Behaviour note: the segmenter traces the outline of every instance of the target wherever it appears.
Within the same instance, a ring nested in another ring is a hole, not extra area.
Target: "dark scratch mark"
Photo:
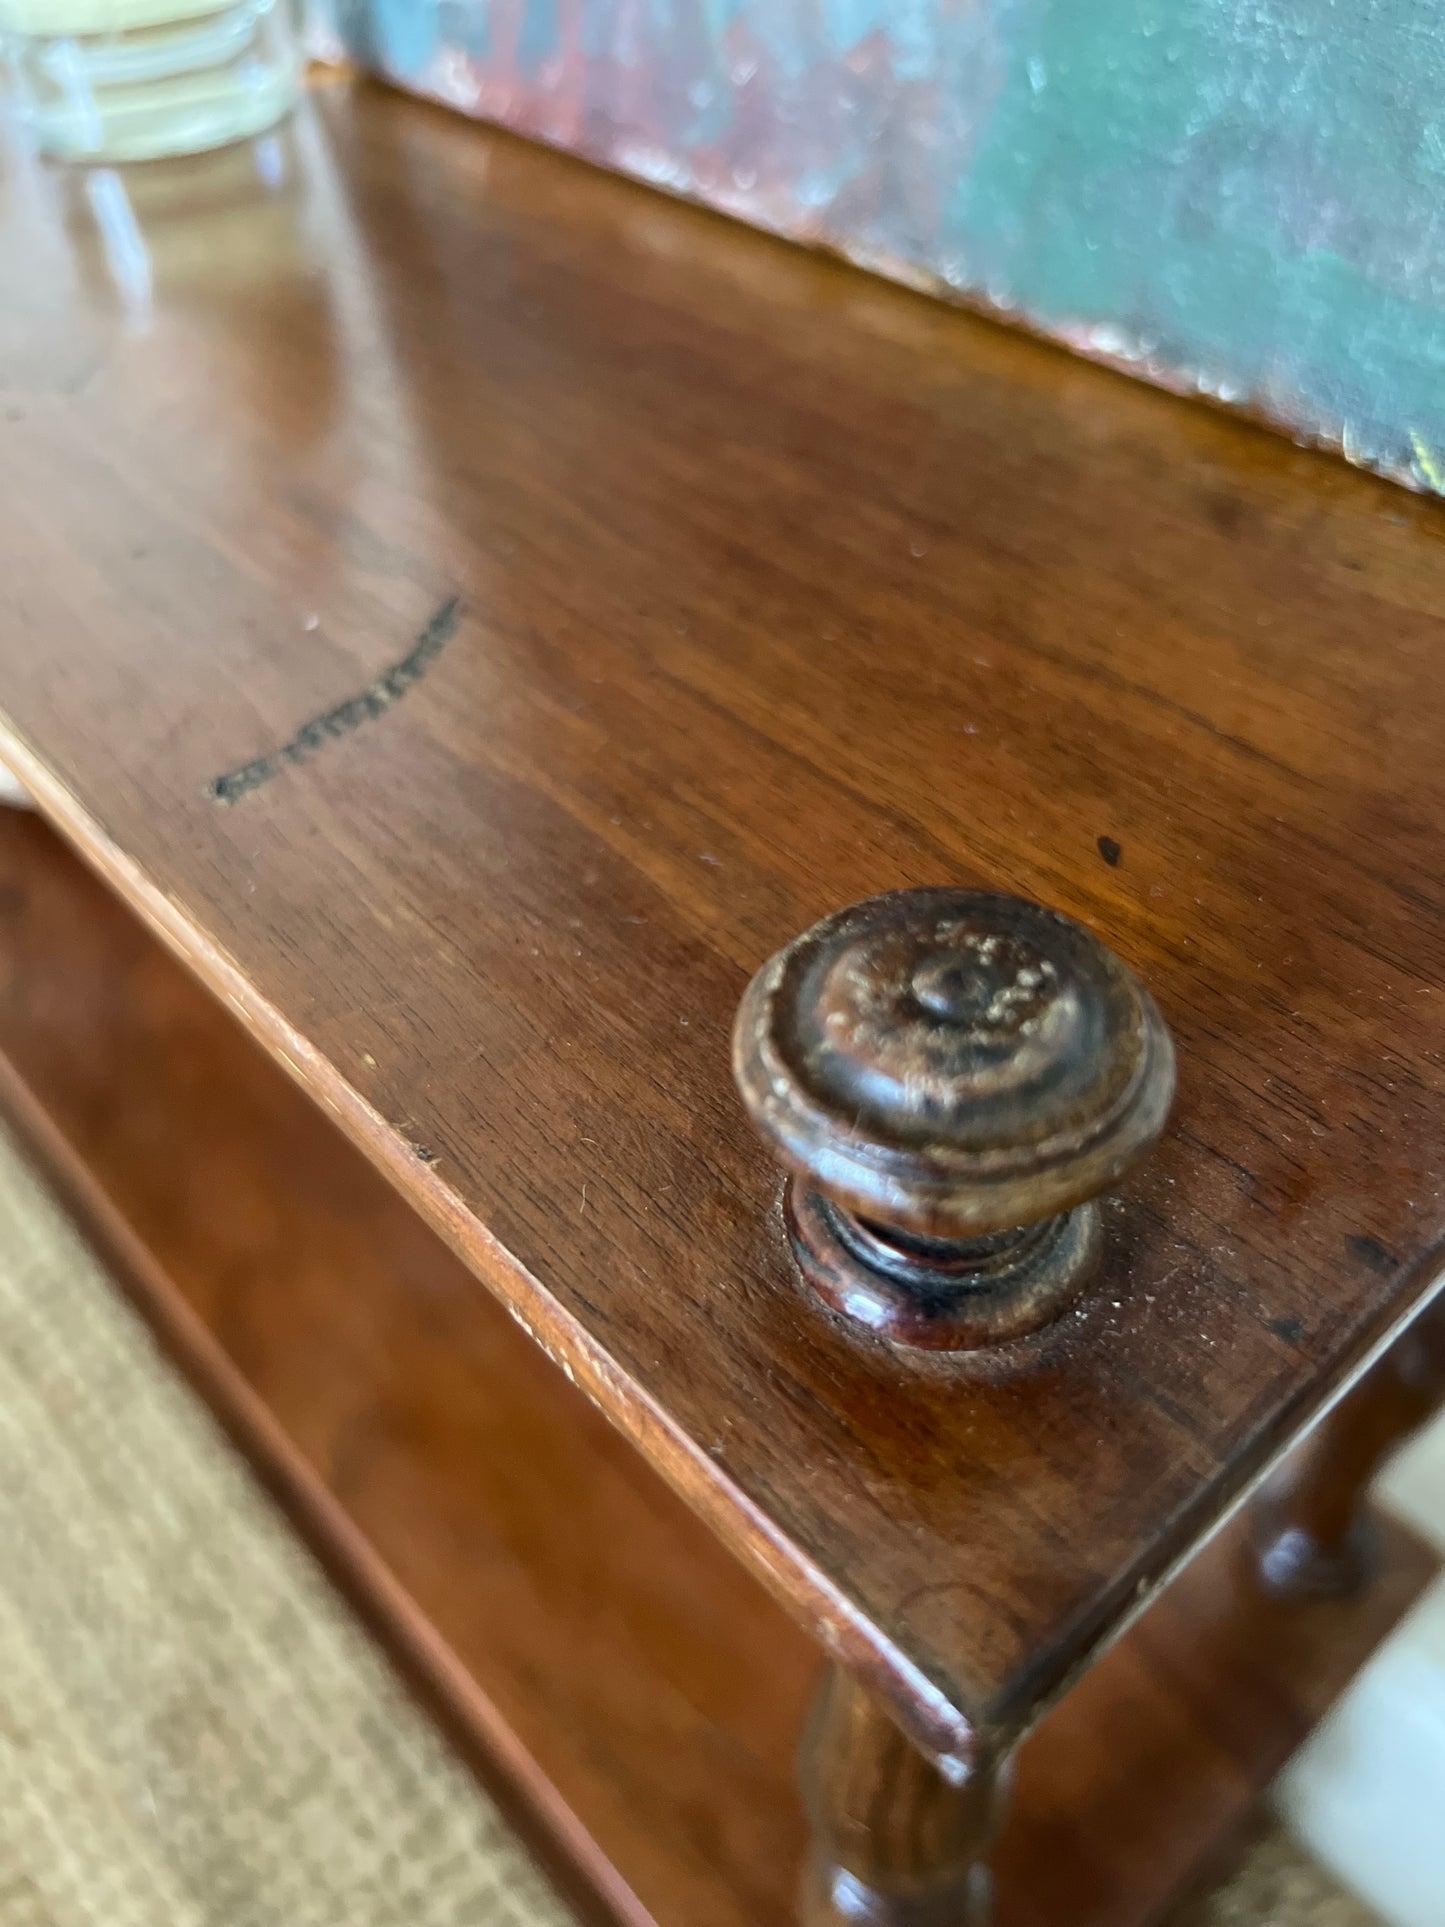
[[[1106,835],[1100,835],[1097,839],[1097,848],[1104,861],[1111,867],[1116,867],[1119,863],[1122,854],[1121,845],[1114,839]]]
[[[360,693],[332,707],[304,724],[294,737],[283,746],[216,778],[206,786],[205,794],[220,806],[230,806],[278,775],[287,764],[299,764],[331,740],[341,739],[365,723],[381,716],[422,677],[456,629],[461,597],[452,595],[433,615],[410,650]]]

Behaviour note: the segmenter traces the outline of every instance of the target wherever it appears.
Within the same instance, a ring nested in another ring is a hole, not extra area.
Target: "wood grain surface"
[[[1242,1518],[1233,1521],[1185,1568],[1159,1600],[1047,1715],[1020,1749],[1010,1808],[992,1858],[999,1927],[1158,1927],[1172,1901],[1226,1877],[1253,1829],[1272,1781],[1371,1653],[1440,1573],[1440,1557],[1399,1521],[1382,1514],[1375,1520],[1380,1556],[1373,1586],[1353,1599],[1309,1603],[1266,1598],[1257,1584],[1255,1554]]]
[[[791,1770],[797,1734],[819,1662],[816,1651],[751,1577],[485,1293],[457,1259],[193,979],[36,819],[0,809],[0,1099],[65,1187],[146,1312],[336,1574],[499,1788],[621,1921],[732,1927],[787,1921],[805,1837]]]
[[[593,1917],[649,1927],[784,1927],[793,1920],[806,1839],[793,1770],[804,1706],[820,1667],[809,1641],[513,1323],[309,1100],[42,824],[0,809],[0,1105],[17,1122],[157,1331],[456,1740]],[[1438,1566],[1403,1529],[1384,1525],[1375,1583],[1354,1601],[1301,1605],[1262,1596],[1243,1518],[1212,1543],[1025,1741],[995,1858],[1000,1927],[1141,1927],[1220,1850],[1293,1748]]]
[[[277,139],[209,163],[85,177],[13,164],[0,184],[0,742],[55,819],[290,1067],[597,1402],[835,1655],[864,1671],[937,1750],[1026,1723],[1427,1288],[1445,1224],[1445,1074],[1441,1073],[1444,559],[1436,507],[890,287],[406,100],[335,87]],[[996,1359],[919,1363],[844,1331],[798,1289],[777,1213],[777,1177],[729,1088],[727,1030],[750,970],[829,908],[919,882],[1022,891],[1088,922],[1152,989],[1180,1046],[1179,1098],[1168,1137],[1109,1207],[1103,1281],[1076,1313]]]

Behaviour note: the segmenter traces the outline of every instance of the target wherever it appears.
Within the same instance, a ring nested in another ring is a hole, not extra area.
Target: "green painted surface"
[[[1131,0],[1035,0],[1011,10],[1017,34],[1009,74],[971,168],[958,180],[943,226],[964,248],[969,280],[1004,292],[1045,324],[1197,376],[1207,388],[1349,443],[1348,453],[1414,472],[1416,480],[1439,487],[1445,470],[1445,11],[1384,0],[1347,7],[1306,0],[1172,6]]]
[[[1021,315],[1079,348],[1266,413],[1291,433],[1341,447],[1351,458],[1445,493],[1445,4],[1440,0],[784,0],[322,0],[349,49],[404,82],[769,226]]]

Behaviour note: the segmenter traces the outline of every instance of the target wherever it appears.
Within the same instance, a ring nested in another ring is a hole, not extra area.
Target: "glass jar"
[[[289,0],[0,0],[0,41],[14,80],[21,116],[42,151],[72,160],[135,160],[207,149],[253,135],[273,125],[294,102],[300,70]]]

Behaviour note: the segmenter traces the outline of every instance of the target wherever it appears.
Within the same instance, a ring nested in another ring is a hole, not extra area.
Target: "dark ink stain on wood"
[[[1380,1276],[1391,1276],[1398,1268],[1398,1261],[1378,1240],[1367,1234],[1351,1236],[1347,1241],[1350,1251]]]
[[[328,742],[346,736],[366,722],[379,718],[422,677],[456,629],[461,597],[453,595],[435,612],[410,650],[357,695],[347,699],[308,721],[288,743],[208,783],[205,793],[218,805],[229,806],[276,777],[286,765],[301,763]]]
[[[1302,1320],[1295,1316],[1282,1316],[1269,1321],[1269,1329],[1278,1337],[1292,1345],[1298,1343],[1303,1334]]]
[[[1228,536],[1238,534],[1245,519],[1244,503],[1236,496],[1222,494],[1211,498],[1207,505],[1208,518],[1220,532]]]
[[[1097,840],[1097,846],[1100,854],[1110,867],[1115,867],[1119,864],[1122,853],[1121,845],[1114,839],[1106,835],[1100,835]]]

